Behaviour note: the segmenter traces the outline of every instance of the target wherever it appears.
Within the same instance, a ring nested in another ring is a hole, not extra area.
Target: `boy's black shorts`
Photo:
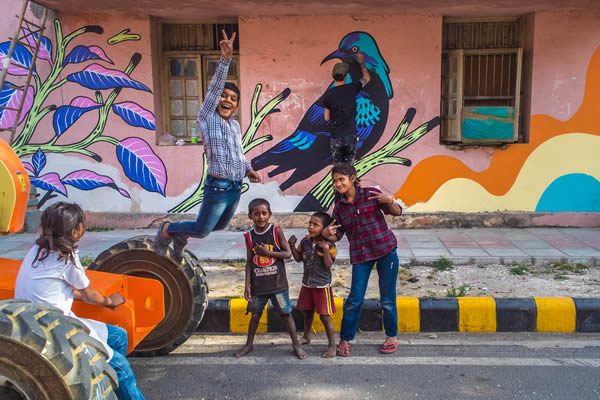
[[[342,163],[353,164],[355,161],[356,155],[356,151],[357,137],[347,136],[340,138],[332,138],[330,143],[333,163]]]

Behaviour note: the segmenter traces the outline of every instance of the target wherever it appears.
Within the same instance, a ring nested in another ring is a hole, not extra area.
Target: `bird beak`
[[[326,62],[333,59],[340,59],[344,60],[345,59],[352,58],[354,54],[352,52],[344,50],[338,49],[337,49],[322,60],[321,65]]]

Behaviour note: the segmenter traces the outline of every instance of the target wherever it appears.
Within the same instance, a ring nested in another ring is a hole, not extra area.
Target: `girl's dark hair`
[[[43,213],[41,217],[41,225],[42,233],[35,243],[39,246],[34,262],[41,261],[47,258],[51,251],[55,251],[59,253],[58,260],[65,260],[65,264],[69,261],[75,263],[74,253],[77,248],[77,241],[73,236],[73,232],[81,223],[85,228],[85,216],[83,211],[79,205],[73,203],[59,202],[48,207]]]
[[[322,211],[318,211],[314,213],[313,212],[312,216],[320,219],[324,227],[326,227],[331,223],[333,219],[332,218],[328,213]]]
[[[357,175],[357,172],[354,166],[350,164],[344,163],[336,163],[332,168],[331,173],[332,179],[334,174],[339,174],[344,175],[349,177],[354,176],[355,180],[354,185],[359,187],[360,181]]]
[[[256,198],[258,199],[254,199],[249,203],[248,208],[248,214],[252,214],[253,210],[258,207],[262,205],[265,205],[270,213],[272,213],[270,206],[270,204],[266,199],[260,198]]]

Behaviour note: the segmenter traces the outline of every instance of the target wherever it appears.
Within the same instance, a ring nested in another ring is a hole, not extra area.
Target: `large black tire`
[[[117,399],[114,389],[117,385],[117,375],[107,362],[107,355],[102,345],[87,334],[87,328],[77,319],[66,316],[59,310],[53,307],[35,305],[27,301],[8,300],[0,302],[0,386],[3,386],[3,398],[19,398],[41,400],[86,400]]]
[[[181,262],[177,263],[173,255],[172,248],[168,249],[165,256],[158,255],[153,249],[153,238],[149,236],[139,236],[118,243],[101,253],[89,268],[94,270],[155,279],[159,280],[164,285],[165,309],[165,318],[135,349],[132,355],[139,356],[154,356],[168,354],[187,340],[196,330],[206,310],[208,302],[208,288],[205,274],[200,265],[197,257],[186,249]]]

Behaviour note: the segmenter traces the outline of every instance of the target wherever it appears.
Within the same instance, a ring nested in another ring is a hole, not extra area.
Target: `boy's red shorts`
[[[302,311],[315,311],[320,315],[331,315],[335,314],[335,307],[333,295],[333,291],[331,287],[323,288],[313,288],[302,286],[297,303],[297,308]]]

